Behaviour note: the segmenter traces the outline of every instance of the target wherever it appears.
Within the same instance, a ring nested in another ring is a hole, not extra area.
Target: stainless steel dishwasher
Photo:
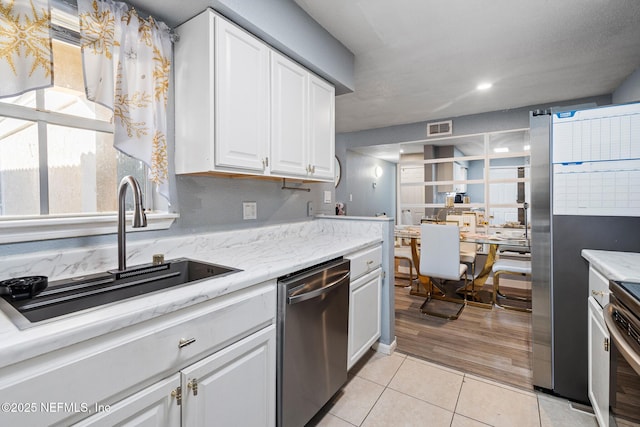
[[[347,381],[347,362],[350,260],[337,259],[278,279],[278,286],[277,417],[277,425],[283,427],[300,427],[305,425]]]

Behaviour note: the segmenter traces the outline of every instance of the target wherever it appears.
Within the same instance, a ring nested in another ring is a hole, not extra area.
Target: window
[[[53,41],[54,87],[31,91],[15,97],[0,99],[0,229],[8,229],[8,221],[14,228],[22,220],[80,217],[115,216],[117,209],[117,186],[124,175],[133,175],[142,184],[145,208],[153,208],[151,185],[146,178],[147,172],[144,164],[117,151],[113,146],[112,110],[85,99],[82,62],[77,33],[77,15],[66,14],[57,9],[52,9],[52,22],[55,29],[63,25],[67,29],[54,31]],[[10,238],[0,239],[0,243],[33,239]],[[99,232],[81,232],[77,235],[104,233],[104,228]],[[133,209],[129,191],[127,210]]]

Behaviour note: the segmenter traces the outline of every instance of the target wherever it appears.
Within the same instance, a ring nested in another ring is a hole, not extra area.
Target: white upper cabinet
[[[269,48],[261,41],[215,14],[210,9],[180,26],[177,30],[181,40],[175,45],[176,121],[176,136],[175,159],[177,173],[197,173],[215,171],[248,171],[262,174],[268,161],[269,133]]]
[[[289,173],[305,177],[308,172],[308,133],[309,127],[307,121],[309,109],[308,104],[308,89],[309,73],[302,67],[279,54],[271,52],[271,86],[272,90],[271,103],[271,157],[272,161],[271,171],[275,173]]]
[[[215,144],[216,166],[236,167],[262,171],[266,167],[269,142],[269,49],[264,43],[242,30],[216,16],[215,25],[215,100],[216,122]]]
[[[176,173],[181,174],[217,172],[333,181],[334,172],[335,129],[334,120],[335,88],[299,65],[278,53],[260,40],[208,9],[177,28],[180,40],[175,46],[175,64],[176,134],[175,153]]]
[[[299,65],[272,50],[271,57],[271,87],[272,91],[271,136],[271,173],[321,179],[332,180],[334,175],[334,152],[335,138],[334,109],[335,89]]]
[[[178,174],[210,171],[214,165],[214,133],[215,129],[214,102],[215,98],[214,87],[214,14],[206,12],[198,15],[176,29],[181,39],[174,45],[175,115],[175,169]]]
[[[318,179],[326,179],[333,180],[334,175],[335,155],[335,88],[331,85],[313,75],[310,75],[309,84],[309,106],[310,110],[309,117],[309,143],[310,163],[313,167],[312,176]]]

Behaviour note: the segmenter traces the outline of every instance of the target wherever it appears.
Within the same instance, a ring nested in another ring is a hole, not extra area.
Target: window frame
[[[115,234],[117,230],[117,212],[52,215],[47,214],[48,209],[42,209],[43,199],[48,199],[48,195],[40,195],[41,215],[11,216],[0,216],[0,244],[108,234]],[[69,115],[44,109],[44,89],[35,89],[36,107],[30,107],[0,102],[0,116],[32,122],[39,127],[48,125],[48,124],[113,134],[114,124],[101,120]],[[146,228],[136,228],[129,231],[146,231],[168,229],[180,214],[168,212],[168,203],[154,195],[153,186],[149,179],[140,185],[145,186],[146,199],[145,204],[153,207],[147,210],[147,218],[148,224]],[[52,20],[52,37],[62,42],[79,45],[79,34],[77,30],[77,17],[74,21],[73,13],[77,14],[77,10],[71,10],[62,3],[55,1],[51,4]],[[41,190],[47,190],[48,182],[48,167],[41,166],[40,170]],[[43,145],[46,149],[46,140]]]

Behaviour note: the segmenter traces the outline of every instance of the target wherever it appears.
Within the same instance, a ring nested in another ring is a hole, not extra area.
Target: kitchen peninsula
[[[393,273],[389,244],[392,240],[392,218],[319,217],[311,221],[194,236],[134,242],[129,248],[129,265],[149,263],[154,254],[161,253],[168,259],[186,257],[242,269],[238,273],[129,299],[38,323],[23,329],[18,328],[7,314],[9,310],[4,303],[0,315],[0,337],[4,344],[0,352],[0,394],[4,401],[37,403],[57,401],[81,405],[79,411],[21,413],[9,412],[2,417],[15,423],[25,422],[41,424],[77,422],[85,418],[108,425],[127,413],[122,406],[133,401],[144,407],[144,396],[134,399],[141,393],[161,390],[159,400],[174,408],[180,397],[185,404],[199,392],[206,397],[206,383],[185,385],[178,398],[173,384],[180,384],[179,372],[217,355],[216,363],[227,366],[240,355],[257,363],[248,365],[247,375],[261,373],[262,379],[252,378],[253,389],[272,390],[275,376],[275,284],[278,277],[337,257],[346,256],[382,244],[382,331],[378,345],[380,351],[392,352],[395,344],[393,333]],[[0,262],[0,278],[39,274],[57,279],[108,270],[116,266],[115,245],[5,257]],[[257,413],[265,417],[261,425],[274,425],[275,398],[269,392],[260,397]],[[232,390],[225,390],[225,394],[246,393],[235,381]],[[181,340],[195,338],[195,344],[185,345]],[[194,413],[204,409],[196,404]],[[250,392],[244,397],[251,398],[256,393]],[[110,412],[99,410],[108,407]]]

